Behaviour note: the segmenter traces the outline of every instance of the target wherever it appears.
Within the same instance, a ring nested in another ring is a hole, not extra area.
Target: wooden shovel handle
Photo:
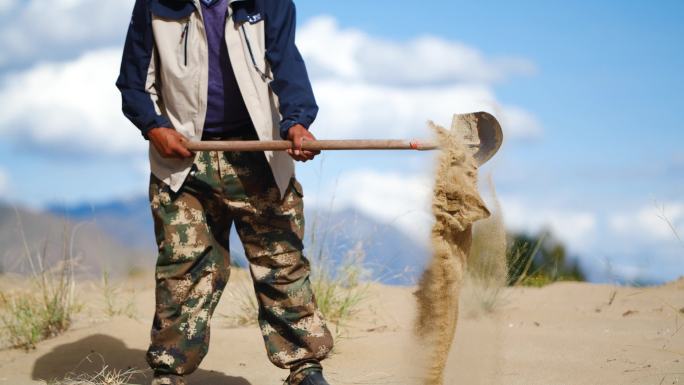
[[[313,141],[303,141],[302,146],[303,150],[393,150],[434,150],[438,148],[437,144],[433,142],[428,141],[384,140],[315,140]],[[293,142],[284,140],[262,141],[248,141],[193,141],[186,143],[187,149],[193,151],[284,151],[293,148]]]

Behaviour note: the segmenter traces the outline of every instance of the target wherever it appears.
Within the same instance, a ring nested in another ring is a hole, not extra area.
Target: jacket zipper
[[[240,26],[240,27],[243,33],[243,34],[253,66],[258,74],[259,74],[263,81],[267,81],[267,79],[272,79],[266,73],[259,68],[255,59],[251,45],[245,29],[244,24]]]
[[[184,65],[187,66],[188,64],[188,40],[189,30],[190,20],[188,20],[184,27],[181,38],[184,40]]]

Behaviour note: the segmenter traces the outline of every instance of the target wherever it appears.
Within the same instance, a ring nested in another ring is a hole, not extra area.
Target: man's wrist
[[[295,120],[285,120],[280,123],[280,132],[281,138],[287,140],[289,136],[290,129],[294,127],[299,125],[300,126],[307,130],[309,129],[309,125]]]
[[[172,129],[174,127],[169,120],[165,116],[159,115],[152,121],[149,121],[147,125],[140,128],[141,133],[143,137],[147,140],[149,140],[149,134],[151,130],[158,128],[168,128]]]
[[[152,127],[142,132],[145,139],[149,140],[151,134],[152,134],[154,130],[155,132],[160,130],[161,129],[172,129],[172,128],[164,126],[155,126],[157,127]]]

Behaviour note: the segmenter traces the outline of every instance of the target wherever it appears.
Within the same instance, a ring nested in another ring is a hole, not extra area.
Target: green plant
[[[585,281],[585,275],[576,259],[569,258],[565,246],[553,238],[549,232],[544,232],[537,236],[533,236],[522,234],[515,234],[511,236],[510,246],[508,254],[509,268],[509,276],[508,285],[513,286],[521,285],[526,286],[540,286],[559,281]]]
[[[41,275],[32,279],[33,290],[0,293],[0,322],[3,326],[4,338],[11,347],[29,349],[34,347],[37,342],[58,335],[68,329],[71,324],[71,316],[79,307],[73,303],[74,292],[71,279],[63,274],[56,276],[43,271]]]
[[[542,287],[550,284],[558,280],[558,279],[555,280],[551,277],[547,275],[543,274],[533,274],[535,275],[526,276],[521,280],[520,284],[524,286],[535,287]]]
[[[536,239],[529,238],[520,235],[512,236],[512,243],[507,253],[508,268],[507,281],[507,285],[512,286],[517,286],[524,282],[526,278],[530,275],[530,270],[534,262],[534,257],[538,252],[549,233],[544,232]]]
[[[67,330],[71,324],[72,315],[80,308],[75,302],[75,283],[74,276],[73,241],[78,225],[72,229],[71,236],[67,237],[68,230],[64,230],[62,258],[53,268],[48,267],[46,261],[46,246],[43,247],[43,252],[32,256],[23,229],[18,211],[15,209],[21,237],[23,241],[25,257],[30,269],[29,281],[31,286],[29,290],[9,292],[0,292],[0,323],[3,328],[3,338],[10,347],[29,349],[35,347],[36,342],[53,337]]]
[[[4,330],[4,338],[11,347],[24,347],[28,348],[34,346],[36,342],[44,338],[44,327],[42,319],[45,318],[40,314],[42,310],[38,298],[30,293],[0,293],[0,317]]]

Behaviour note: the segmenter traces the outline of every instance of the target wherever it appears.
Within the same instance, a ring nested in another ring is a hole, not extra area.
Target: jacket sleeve
[[[266,26],[266,58],[269,62],[273,78],[270,84],[271,88],[278,97],[282,119],[280,123],[280,136],[286,138],[290,127],[296,124],[300,124],[308,129],[315,119],[318,112],[318,108],[303,59],[295,44],[296,10],[292,0],[265,0]]]
[[[119,75],[116,84],[122,95],[122,109],[124,114],[141,132],[146,139],[150,129],[158,127],[167,127],[172,128],[170,121],[161,114],[161,100],[157,90],[154,43],[151,25],[151,16],[147,0],[136,0],[124,47]]]

